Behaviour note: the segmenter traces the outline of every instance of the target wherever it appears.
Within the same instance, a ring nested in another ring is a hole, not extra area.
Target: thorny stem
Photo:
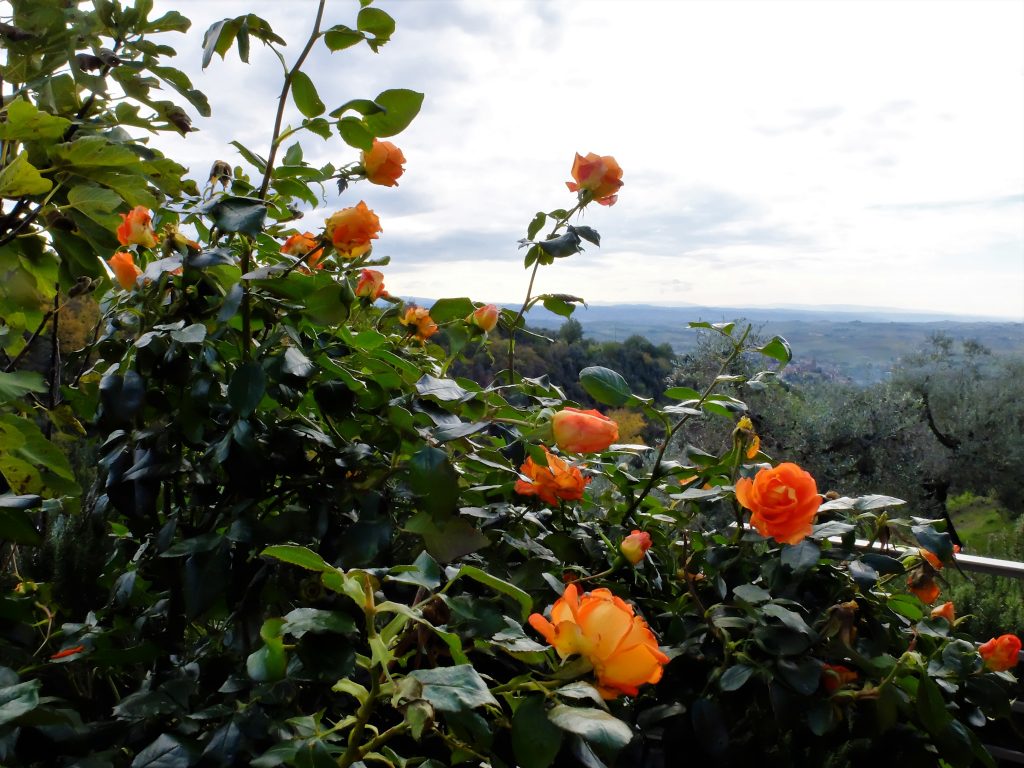
[[[642,502],[651,491],[658,477],[658,470],[667,449],[675,435],[690,418],[692,414],[687,413],[683,415],[669,431],[662,442],[649,478],[642,491],[633,501],[626,513],[625,518],[629,518],[638,508]],[[734,344],[733,350],[723,363],[718,372],[702,393],[696,404],[695,409],[699,409],[717,386],[719,377],[723,375],[736,358],[742,353],[744,344],[753,326],[748,325],[739,341]]]
[[[317,12],[312,32],[304,47],[292,68],[286,74],[279,100],[270,147],[263,179],[259,191],[258,198],[262,200],[266,199],[276,154],[281,142],[281,128],[288,95],[295,75],[300,71],[301,67],[319,36],[326,0],[319,0]]]

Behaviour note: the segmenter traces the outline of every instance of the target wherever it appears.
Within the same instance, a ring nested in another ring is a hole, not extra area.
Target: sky
[[[748,307],[852,305],[1024,319],[1024,3],[1019,0],[754,0],[377,0],[398,22],[393,40],[374,55],[365,45],[332,54],[320,43],[305,66],[329,110],[352,98],[371,98],[386,88],[409,88],[426,93],[425,105],[413,125],[394,140],[408,160],[397,189],[359,183],[305,214],[301,227],[317,231],[331,212],[363,200],[378,213],[384,230],[373,252],[393,258],[385,273],[387,287],[396,296],[463,296],[504,303],[522,301],[529,277],[517,245],[535,211],[572,206],[575,196],[565,188],[575,152],[614,156],[625,171],[617,205],[588,207],[582,222],[600,231],[603,245],[540,269],[536,291],[579,295],[589,302]],[[175,62],[211,100],[212,118],[192,114],[197,133],[159,139],[158,146],[203,179],[214,159],[245,165],[230,140],[267,154],[282,69],[274,54],[254,41],[249,66],[233,51],[200,70],[202,33],[215,21],[251,12],[264,17],[289,44],[283,51],[290,64],[305,42],[317,4],[311,0],[157,0],[157,12],[175,7],[194,21],[188,36],[165,35],[181,56]],[[329,142],[305,133],[306,161],[340,165],[358,158],[336,135]],[[355,23],[356,0],[328,0],[324,26]],[[300,114],[289,104],[285,123],[298,124]]]

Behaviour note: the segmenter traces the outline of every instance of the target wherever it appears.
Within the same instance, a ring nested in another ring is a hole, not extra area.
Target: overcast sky
[[[375,56],[364,46],[332,55],[320,44],[306,66],[328,108],[396,86],[425,92],[425,106],[411,128],[395,139],[409,160],[397,190],[359,184],[305,215],[304,228],[318,230],[329,212],[364,199],[379,214],[384,230],[374,252],[393,257],[385,277],[392,294],[431,297],[462,295],[499,303],[521,300],[528,279],[517,244],[534,212],[573,204],[565,186],[575,151],[614,155],[624,169],[624,186],[615,207],[590,206],[584,222],[600,231],[604,245],[540,270],[539,291],[575,293],[594,303],[648,303],[740,306],[861,305],[1024,318],[1024,1],[799,1],[488,0],[379,0],[399,25],[393,40]],[[195,23],[187,37],[166,35],[182,54],[177,63],[210,98],[213,118],[194,117],[198,133],[159,144],[201,179],[214,159],[243,162],[229,142],[233,137],[265,155],[280,83],[280,65],[271,52],[254,42],[249,67],[234,52],[200,72],[201,34],[216,20],[249,12],[260,14],[286,39],[289,62],[300,52],[316,6],[314,0],[158,0],[158,10],[178,8]],[[306,135],[306,159],[340,165],[357,156],[341,140]],[[325,24],[354,24],[356,1],[329,0]]]

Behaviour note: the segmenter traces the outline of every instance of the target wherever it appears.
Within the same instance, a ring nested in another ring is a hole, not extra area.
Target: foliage
[[[905,583],[932,579],[935,567],[916,553],[860,552],[853,538],[904,540],[950,562],[950,537],[885,495],[829,499],[809,534],[784,545],[748,530],[733,488],[769,465],[732,385],[761,384],[790,360],[788,343],[730,324],[708,326],[726,350],[721,367],[691,385],[645,384],[591,361],[578,372],[581,390],[601,408],[627,408],[662,428],[656,446],[615,444],[614,426],[601,417],[572,415],[572,440],[589,454],[552,453],[552,426],[573,402],[547,378],[523,376],[525,315],[536,303],[568,316],[581,298],[532,292],[539,268],[602,242],[595,229],[570,223],[591,201],[610,205],[622,171],[611,157],[586,156],[605,170],[594,180],[578,167],[576,205],[535,215],[522,242],[531,285],[519,312],[501,312],[503,368],[485,383],[453,375],[455,360],[488,341],[469,298],[441,298],[426,311],[356,293],[365,270],[389,263],[372,252],[380,221],[363,203],[347,207],[309,234],[290,228],[298,210],[318,205],[329,181],[343,191],[371,177],[362,161],[313,168],[291,137],[306,130],[372,154],[375,140],[399,134],[418,113],[423,95],[399,88],[353,99],[329,112],[302,64],[314,44],[339,52],[363,43],[379,51],[396,31],[392,17],[363,0],[347,22],[324,27],[322,1],[306,45],[289,66],[269,23],[251,14],[216,23],[204,37],[204,64],[235,49],[247,61],[253,36],[282,60],[284,86],[267,156],[235,142],[246,166],[215,165],[204,193],[128,130],[189,130],[183,109],[150,93],[164,82],[202,113],[206,101],[164,59],[174,51],[152,37],[189,27],[175,11],[150,21],[148,0],[129,7],[98,0],[90,11],[56,0],[20,0],[2,33],[7,59],[2,189],[15,202],[3,224],[5,364],[0,380],[0,528],[6,563],[0,600],[0,760],[9,765],[254,766],[663,765],[677,752],[716,765],[756,751],[770,765],[875,761],[993,765],[974,729],[1007,713],[1011,673],[986,671],[970,637],[905,592]],[[59,324],[67,301],[101,287],[95,342],[76,356],[61,356]],[[516,494],[530,479],[521,466],[572,479],[574,493]],[[620,552],[619,542],[644,532],[653,544],[633,566]],[[554,607],[555,627],[541,617],[571,581],[585,608]],[[48,327],[52,340],[40,372],[25,365]],[[697,445],[703,419],[720,420],[726,438]],[[103,267],[120,245],[125,286]],[[282,123],[288,97],[303,116],[298,126]],[[731,371],[743,359],[760,365],[751,375]],[[657,353],[630,343],[623,356]],[[121,212],[136,234],[118,232]],[[600,611],[615,610],[614,633]]]

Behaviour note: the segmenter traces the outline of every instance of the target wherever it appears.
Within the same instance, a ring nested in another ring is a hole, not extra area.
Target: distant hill
[[[757,332],[765,336],[780,335],[790,343],[794,356],[792,370],[810,370],[867,384],[884,380],[899,357],[921,350],[933,333],[941,332],[957,340],[974,339],[998,354],[1024,355],[1024,323],[989,317],[918,312],[886,308],[846,306],[833,307],[737,308],[702,306],[667,306],[624,304],[580,306],[572,316],[582,324],[586,337],[596,341],[622,341],[633,335],[641,335],[656,344],[669,343],[679,355],[691,351],[696,344],[697,331],[688,327],[690,321],[725,322],[741,319],[753,323]],[[527,322],[532,327],[556,330],[567,320],[538,306],[528,314]],[[427,306],[433,302],[428,299],[410,299]]]
[[[863,384],[879,381],[886,377],[893,363],[902,356],[923,349],[932,333],[942,332],[958,340],[974,339],[1000,354],[1024,355],[1024,323],[868,308],[820,309],[775,309],[696,307],[663,307],[643,305],[581,306],[573,315],[581,324],[587,337],[599,341],[621,341],[637,333],[657,344],[668,343],[680,354],[693,350],[698,332],[687,327],[690,321],[726,322],[740,319],[753,323],[761,336],[781,335],[791,344],[796,368],[816,366]],[[539,308],[529,314],[530,326],[557,329],[566,319]]]

